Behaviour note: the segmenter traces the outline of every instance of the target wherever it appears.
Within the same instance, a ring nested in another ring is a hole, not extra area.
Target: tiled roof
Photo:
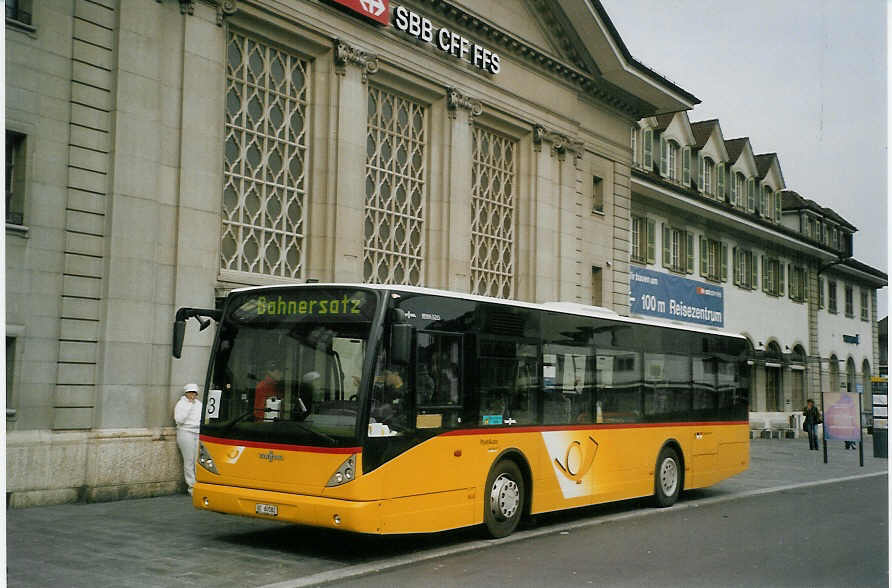
[[[654,129],[661,132],[666,129],[674,118],[676,113],[669,113],[667,114],[661,114],[656,116],[657,125]]]
[[[699,104],[701,101],[695,96],[661,74],[634,58],[620,36],[616,28],[600,1],[596,0],[592,4],[596,11],[604,22],[611,36],[616,43],[620,51],[628,62],[640,72],[660,84],[664,84],[681,95],[688,101],[694,104]]]
[[[848,258],[842,263],[845,265],[852,268],[885,280],[888,280],[888,275],[882,271],[866,264],[853,258]]]
[[[746,144],[749,140],[746,136],[741,138],[731,139],[725,140],[725,146],[729,156],[729,162],[732,163],[736,162],[740,156]]]
[[[767,174],[772,162],[777,159],[776,153],[768,153],[764,154],[759,154],[754,156],[756,164],[759,179],[764,178]]]
[[[841,225],[853,231],[857,231],[857,228],[842,217],[831,208],[824,207],[812,200],[803,197],[793,190],[786,189],[781,192],[783,196],[782,205],[782,210],[794,210],[807,209],[832,220]]]
[[[820,207],[823,214],[827,217],[849,228],[853,231],[857,231],[857,228],[842,217],[832,209],[825,207]]]
[[[718,124],[718,119],[712,119],[708,120],[691,123],[691,128],[695,139],[696,147],[701,148],[705,145],[709,138],[715,125]]]

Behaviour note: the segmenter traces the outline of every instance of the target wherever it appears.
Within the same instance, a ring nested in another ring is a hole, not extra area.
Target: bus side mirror
[[[391,363],[399,365],[408,365],[411,357],[412,337],[414,329],[411,325],[405,324],[392,324],[390,359]]]
[[[185,320],[175,320],[173,328],[173,339],[172,344],[173,348],[172,352],[174,357],[178,359],[181,358],[182,349],[184,340],[185,330]]]

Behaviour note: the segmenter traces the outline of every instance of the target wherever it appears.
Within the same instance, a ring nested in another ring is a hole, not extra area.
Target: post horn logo
[[[556,458],[554,462],[563,474],[570,480],[582,485],[583,478],[590,470],[596,456],[599,444],[590,436],[585,441],[581,442],[577,440],[572,441],[567,448],[563,463]]]

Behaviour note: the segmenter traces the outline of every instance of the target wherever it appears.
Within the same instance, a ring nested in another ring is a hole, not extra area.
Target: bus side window
[[[417,339],[415,382],[417,415],[416,422],[419,428],[455,427],[461,425],[464,391],[462,383],[462,358],[460,336],[436,333],[418,332]]]
[[[614,349],[597,348],[596,362],[597,378],[596,422],[610,423],[637,422],[641,421],[642,390],[643,380],[641,354],[637,352]]]

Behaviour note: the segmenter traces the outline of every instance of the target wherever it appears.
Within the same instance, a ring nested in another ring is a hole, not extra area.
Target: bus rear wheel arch
[[[683,488],[684,480],[684,464],[681,452],[676,444],[669,442],[662,447],[657,457],[654,474],[654,500],[657,507],[668,507],[673,505],[677,500]]]
[[[484,488],[484,521],[487,533],[493,538],[502,538],[512,533],[517,527],[522,517],[529,512],[529,476],[525,474],[516,457],[506,456],[497,460],[490,469]]]

